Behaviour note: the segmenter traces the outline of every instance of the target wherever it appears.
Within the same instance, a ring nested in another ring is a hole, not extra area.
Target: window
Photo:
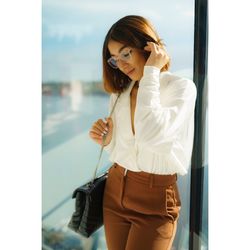
[[[42,178],[43,244],[53,247],[51,238],[56,245],[76,244],[73,247],[91,245],[93,249],[106,249],[105,239],[102,228],[90,239],[83,239],[67,229],[67,224],[72,213],[74,204],[71,198],[72,191],[78,186],[91,178],[99,155],[100,147],[90,140],[88,132],[94,121],[107,115],[108,105],[108,95],[102,91],[102,59],[102,45],[106,32],[113,23],[123,16],[131,14],[142,15],[151,20],[159,34],[164,41],[172,60],[170,71],[178,75],[193,79],[194,37],[194,0],[180,1],[181,0],[171,1],[158,0],[153,3],[138,0],[122,2],[118,1],[69,1],[43,0],[42,29],[43,38],[42,43],[43,68],[42,75],[42,137],[43,161]],[[191,167],[188,175],[178,178],[182,203],[182,208],[179,220],[177,234],[173,245],[173,249],[189,249],[190,189]],[[111,166],[105,153],[101,164],[104,170]],[[61,234],[65,236],[64,240],[55,241],[61,237],[55,237]],[[208,206],[205,201],[204,208]]]

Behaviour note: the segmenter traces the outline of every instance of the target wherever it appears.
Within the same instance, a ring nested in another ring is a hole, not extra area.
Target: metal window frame
[[[195,18],[194,29],[195,27],[194,36],[194,52],[193,75],[193,80],[197,88],[197,96],[195,112],[195,124],[194,141],[191,165],[191,173],[190,196],[190,219],[189,250],[200,250],[201,248],[202,219],[203,213],[202,209],[203,199],[204,169],[203,165],[205,153],[205,127],[207,107],[207,67],[208,35],[208,0],[195,0]]]

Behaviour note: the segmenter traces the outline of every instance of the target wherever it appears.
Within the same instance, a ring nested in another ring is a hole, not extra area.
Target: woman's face
[[[129,47],[124,45],[124,44],[111,40],[110,40],[108,44],[108,48],[112,58],[113,58],[117,65],[118,69],[128,76],[131,80],[137,81],[141,79],[143,75],[144,66],[146,62],[146,60],[143,55],[141,51],[135,48]]]

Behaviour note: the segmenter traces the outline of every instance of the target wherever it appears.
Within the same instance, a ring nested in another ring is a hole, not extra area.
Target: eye
[[[129,57],[130,53],[125,53],[124,52],[123,57],[127,58],[125,57]]]
[[[125,59],[129,59],[130,57],[131,50],[127,50],[125,51],[121,54],[121,58]]]

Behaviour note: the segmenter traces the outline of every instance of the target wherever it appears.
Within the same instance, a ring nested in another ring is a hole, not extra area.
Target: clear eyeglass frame
[[[121,60],[125,62],[128,62],[131,58],[132,54],[131,56],[132,49],[130,48],[125,48],[117,57],[113,57],[113,56],[108,59],[107,62],[109,65],[110,66],[115,69],[118,69],[118,64],[117,64],[119,60]]]

